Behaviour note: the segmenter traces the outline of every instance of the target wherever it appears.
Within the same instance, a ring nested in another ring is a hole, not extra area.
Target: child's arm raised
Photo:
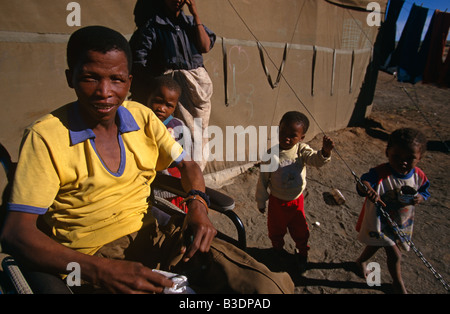
[[[329,137],[325,135],[323,138],[322,153],[323,156],[327,158],[331,156],[331,153],[335,145],[333,140]]]

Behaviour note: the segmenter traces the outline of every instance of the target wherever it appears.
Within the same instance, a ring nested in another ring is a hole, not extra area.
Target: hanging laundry
[[[443,57],[450,25],[450,13],[443,12],[438,10],[435,10],[421,50],[421,57],[424,61],[423,83],[438,83],[445,84],[445,78],[449,69],[448,67],[449,61],[444,63]]]
[[[429,24],[429,26],[426,34],[423,41],[422,42],[419,52],[418,62],[418,66],[421,71],[423,74],[424,77],[425,73],[424,73],[428,58],[430,50],[430,46],[432,45],[432,40],[433,29],[435,28],[436,20],[436,14],[437,10],[436,10],[433,15]],[[423,80],[423,82],[425,82],[425,78]]]
[[[390,66],[398,66],[398,80],[408,82],[415,83],[421,79],[421,74],[419,69],[417,69],[418,61],[418,52],[421,40],[423,30],[427,16],[428,8],[426,8],[413,4],[411,10],[397,46],[392,56]]]
[[[380,29],[380,38],[381,36],[380,45],[380,63],[382,69],[386,69],[389,64],[391,55],[395,49],[396,33],[397,25],[397,21],[405,0],[392,0],[389,2],[389,6],[386,18]]]
[[[450,53],[448,53],[446,59],[446,60],[440,72],[440,74],[437,82],[438,86],[443,87],[450,87]]]

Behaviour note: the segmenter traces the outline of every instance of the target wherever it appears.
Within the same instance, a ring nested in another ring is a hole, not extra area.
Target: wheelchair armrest
[[[152,182],[152,187],[155,187],[159,189],[168,191],[172,193],[183,197],[187,197],[187,192],[185,192],[182,186],[181,181],[179,178],[158,173],[153,183]],[[227,211],[232,211],[235,206],[234,200],[230,197],[216,190],[206,187],[206,193],[210,199],[210,208],[216,211],[223,213]]]
[[[235,206],[234,200],[230,197],[216,190],[206,187],[206,192],[210,199],[210,209],[214,210],[228,217],[232,222],[236,228],[238,236],[237,246],[244,250],[246,249],[246,237],[245,228],[240,218],[233,210]],[[152,188],[156,188],[167,191],[186,198],[187,194],[184,190],[181,183],[181,179],[163,174],[158,173],[155,178],[152,184]],[[231,242],[231,238],[225,236]]]

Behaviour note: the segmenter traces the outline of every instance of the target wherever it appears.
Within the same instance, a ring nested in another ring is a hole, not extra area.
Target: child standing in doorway
[[[306,165],[320,167],[331,161],[331,154],[334,144],[331,138],[324,136],[322,149],[318,152],[303,142],[309,126],[309,120],[303,113],[296,111],[290,111],[284,114],[279,124],[279,166],[274,172],[260,172],[259,178],[256,190],[256,199],[258,208],[261,213],[265,213],[266,203],[268,199],[268,235],[275,250],[282,252],[284,244],[284,237],[288,229],[296,245],[295,254],[300,272],[303,273],[306,269],[308,250],[309,228],[305,217],[303,192],[306,186]]]
[[[426,139],[423,133],[417,130],[409,128],[402,128],[393,132],[389,138],[386,150],[388,162],[371,169],[361,177],[361,181],[364,186],[357,185],[357,190],[360,195],[366,197],[356,228],[359,232],[358,240],[367,245],[356,262],[362,273],[366,276],[366,263],[377,251],[381,247],[385,248],[388,268],[393,280],[394,291],[401,293],[407,293],[401,275],[401,248],[409,251],[409,245],[404,241],[411,239],[414,221],[415,205],[420,204],[431,195],[428,191],[430,183],[422,170],[416,166],[426,151]],[[394,233],[392,228],[377,208],[376,202],[387,206],[384,209],[408,239],[399,239]]]

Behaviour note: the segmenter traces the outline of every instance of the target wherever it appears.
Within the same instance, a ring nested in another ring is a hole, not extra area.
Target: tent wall
[[[229,106],[224,105],[224,85],[223,81],[221,40],[212,52],[205,56],[206,66],[214,80],[215,97],[213,102],[212,123],[223,128],[228,125],[257,126],[266,126],[277,125],[283,113],[289,110],[298,110],[311,113],[311,127],[307,135],[306,141],[324,130],[326,132],[340,129],[347,126],[352,116],[373,51],[373,47],[379,28],[366,24],[369,12],[323,1],[308,0],[304,1],[288,0],[232,1],[233,7],[226,1],[204,1],[202,9],[208,12],[220,12],[216,17],[208,16],[205,24],[214,26],[214,30],[224,41],[227,53],[227,91]],[[265,48],[264,54],[267,68],[274,80],[281,62],[285,43],[290,43],[282,80],[275,90],[270,87],[261,65],[256,39],[260,41]],[[231,167],[232,162],[217,162],[209,164],[209,171],[216,171],[222,167]],[[379,2],[383,11],[386,5],[385,1]],[[357,1],[360,7],[368,4],[363,1]],[[235,9],[244,20],[239,19]]]
[[[344,6],[321,0],[196,0],[203,23],[215,31],[218,37],[217,43],[212,51],[205,55],[205,64],[214,84],[213,106],[210,124],[221,128],[225,132],[226,126],[276,126],[283,113],[289,110],[305,111],[305,106],[320,126],[312,121],[307,140],[319,133],[321,127],[325,132],[346,127],[353,112],[372,53],[373,44],[379,27],[368,25],[366,21],[369,12],[362,10],[366,5],[366,1],[355,1],[357,9],[353,9],[351,3]],[[65,48],[69,35],[79,27],[67,26],[66,19],[71,12],[65,8],[70,1],[52,0],[23,0],[19,1],[0,1],[0,93],[2,97],[0,120],[0,140],[16,160],[23,129],[38,117],[74,99],[74,92],[67,87],[64,74],[66,68]],[[111,27],[129,37],[135,29],[133,18],[134,0],[79,0],[81,11],[81,26],[98,24]],[[273,90],[269,85],[261,65],[256,39],[263,45],[267,68],[274,79],[281,63],[285,43],[290,43],[282,79],[278,87]],[[219,160],[209,164],[206,171],[212,172],[250,161],[224,162]],[[227,92],[229,103],[225,105],[225,97],[222,42],[227,50]],[[384,11],[387,0],[379,1]],[[235,9],[244,20],[245,26]]]

